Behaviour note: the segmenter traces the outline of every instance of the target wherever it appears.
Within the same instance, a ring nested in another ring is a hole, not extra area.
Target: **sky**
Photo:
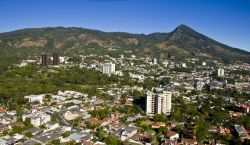
[[[100,30],[108,32],[112,32],[117,31],[133,33],[142,33],[147,34],[155,32],[168,32],[172,31],[179,25],[184,24],[203,34],[208,36],[218,41],[233,47],[242,49],[250,52],[250,0],[0,0],[0,32],[7,32],[19,29],[26,28],[55,27],[59,26],[68,27],[80,27]]]

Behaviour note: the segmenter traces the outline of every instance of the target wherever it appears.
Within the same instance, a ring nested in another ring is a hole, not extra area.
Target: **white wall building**
[[[63,116],[65,119],[69,121],[72,120],[77,119],[75,118],[79,117],[79,114],[74,112],[73,112],[68,111],[64,113]]]
[[[60,63],[64,63],[65,61],[65,57],[59,56],[59,59]]]
[[[51,116],[48,114],[44,113],[40,113],[36,114],[32,113],[33,114],[26,114],[22,115],[22,119],[25,120],[26,118],[30,118],[31,120],[31,124],[35,126],[35,127],[39,127],[41,125],[45,124],[51,120]]]
[[[157,65],[157,58],[153,58],[152,61],[152,63],[153,65]]]
[[[60,91],[58,91],[58,95],[60,96],[64,96],[72,98],[78,98],[83,96],[85,95],[79,92],[66,90],[64,92]]]
[[[171,111],[171,107],[172,93],[170,92],[164,91],[161,93],[154,93],[150,91],[148,93],[147,91],[146,104],[146,113],[149,114],[164,114],[169,115]]]
[[[92,63],[94,64],[90,64],[90,68],[96,68],[96,64]]]
[[[134,79],[138,79],[140,81],[144,81],[145,77],[144,75],[137,74],[129,73],[130,77]]]
[[[223,77],[224,75],[224,69],[223,68],[219,68],[217,71],[217,75],[220,77]]]
[[[103,64],[103,73],[109,75],[109,76],[113,73],[115,73],[115,64],[111,63],[105,63],[107,64]]]
[[[196,84],[196,91],[201,91],[203,87],[205,84],[203,81],[197,81]]]
[[[32,102],[30,103],[35,102],[40,102],[38,103],[43,104],[43,100],[45,96],[45,94],[41,94],[39,95],[33,95],[25,96],[24,98],[29,100],[29,102]]]
[[[186,63],[182,63],[182,67],[185,68],[186,68]]]

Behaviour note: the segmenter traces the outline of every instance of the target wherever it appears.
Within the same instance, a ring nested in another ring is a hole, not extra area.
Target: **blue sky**
[[[46,27],[62,26],[69,27],[81,27],[106,31],[120,31],[134,33],[144,33],[146,34],[154,32],[169,32],[179,25],[184,24],[216,40],[231,46],[249,51],[250,51],[250,0],[0,0],[0,32],[7,32],[23,28]]]

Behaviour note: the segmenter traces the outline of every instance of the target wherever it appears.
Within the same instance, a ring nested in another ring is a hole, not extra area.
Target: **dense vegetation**
[[[100,55],[104,54],[108,54],[112,56],[117,56],[122,52],[127,51],[131,51],[135,54],[140,55],[146,55],[150,56],[155,55],[153,50],[159,49],[157,57],[163,56],[167,53],[179,60],[194,55],[198,57],[202,54],[205,53],[213,58],[228,61],[237,61],[241,60],[246,62],[250,62],[250,53],[242,50],[232,48],[215,41],[183,25],[182,25],[170,33],[153,33],[148,35],[140,34],[132,34],[119,32],[111,33],[80,28],[66,28],[60,27],[52,28],[24,29],[6,33],[0,33],[0,58],[5,57],[17,59],[30,58],[35,58],[44,52],[59,52],[63,55],[73,56],[77,54],[81,54],[86,55],[91,53],[95,53]]]
[[[96,88],[100,85],[108,85],[113,82],[117,82],[117,77],[115,76],[110,77],[106,76],[99,72],[93,70],[85,69],[80,69],[76,67],[73,67],[69,69],[53,69],[53,71],[50,69],[44,69],[40,70],[40,67],[33,65],[28,66],[20,68],[12,68],[11,70],[7,71],[0,75],[0,91],[1,103],[6,104],[8,99],[12,98],[13,103],[22,104],[25,100],[21,99],[26,95],[45,93],[55,93],[59,90],[66,90],[70,89],[83,92],[84,91],[88,93],[93,96],[98,94]]]

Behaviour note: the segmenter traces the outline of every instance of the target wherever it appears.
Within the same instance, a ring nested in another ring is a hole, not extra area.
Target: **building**
[[[203,81],[198,81],[197,80],[196,85],[195,87],[196,91],[201,91],[203,87],[205,84]]]
[[[223,68],[219,68],[217,71],[217,75],[220,77],[223,77],[224,75],[224,69]]]
[[[125,126],[123,127],[118,129],[114,132],[112,134],[118,137],[123,141],[130,139],[132,136],[136,134],[138,129],[136,128],[138,127],[132,126]]]
[[[115,73],[115,64],[111,63],[105,63],[107,64],[103,64],[103,73],[109,75],[109,76],[113,73]]]
[[[24,98],[29,100],[30,103],[35,102],[40,102],[38,103],[43,104],[43,99],[45,98],[45,94],[41,94],[39,95],[33,95],[25,96]]]
[[[41,112],[42,113],[34,114],[35,113],[29,114],[24,114],[22,115],[22,119],[25,120],[26,118],[30,118],[31,122],[31,124],[35,126],[35,127],[39,127],[41,125],[45,124],[51,120],[51,116],[48,114]]]
[[[182,63],[182,67],[185,68],[186,68],[186,63]]]
[[[149,91],[148,93],[147,91],[146,104],[146,113],[149,114],[162,114],[169,115],[171,111],[171,102],[172,96],[171,92],[164,91],[161,93],[156,93]]]
[[[43,53],[45,54],[42,54],[41,58],[42,57],[41,63],[43,67],[45,67],[49,65],[50,63],[50,59],[47,53]]]
[[[152,63],[153,65],[157,65],[157,58],[153,58],[152,61]]]
[[[169,130],[165,135],[165,138],[172,140],[178,140],[179,138],[179,134],[173,131]]]
[[[60,63],[65,63],[66,60],[65,57],[59,56],[59,59]]]
[[[60,64],[60,60],[59,55],[58,53],[53,53],[53,58],[52,65],[59,65]]]
[[[235,124],[234,126],[234,130],[237,134],[240,139],[242,140],[246,139],[250,139],[250,135],[249,137],[247,130],[243,127],[245,126]]]
[[[244,113],[250,113],[250,106],[246,105],[236,105],[235,108],[236,110]]]

